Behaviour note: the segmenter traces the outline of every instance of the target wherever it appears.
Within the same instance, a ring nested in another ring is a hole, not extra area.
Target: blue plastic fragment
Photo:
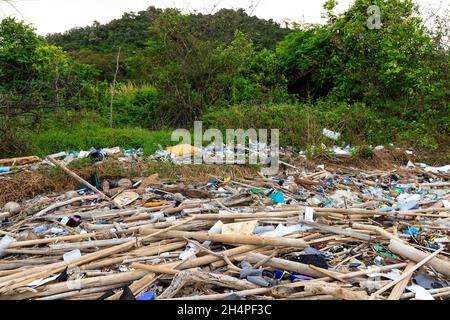
[[[306,276],[300,275],[292,275],[288,278],[292,281],[301,280],[314,280],[314,278]]]
[[[33,229],[33,233],[37,234],[41,234],[45,232],[49,227],[48,223],[43,225],[39,226]]]
[[[270,195],[270,197],[274,204],[286,204],[286,202],[284,196],[282,192],[277,192]]]
[[[409,235],[413,235],[419,233],[420,229],[419,229],[415,227],[413,227],[409,228],[407,231],[406,230],[404,234]]]
[[[143,301],[155,300],[156,299],[156,295],[153,291],[149,291],[149,292],[144,293],[136,298],[136,300]]]

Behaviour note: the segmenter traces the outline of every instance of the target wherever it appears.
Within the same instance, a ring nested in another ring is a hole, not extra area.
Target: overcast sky
[[[282,23],[286,18],[291,21],[317,23],[322,21],[321,16],[323,12],[322,6],[325,0],[11,0],[17,10],[0,0],[0,17],[12,15],[34,25],[40,35],[44,35],[48,33],[62,32],[75,27],[90,25],[95,20],[104,23],[116,18],[120,18],[124,12],[137,11],[143,10],[152,5],[161,8],[176,7],[185,12],[199,11],[208,13],[217,11],[221,8],[244,8],[248,12],[266,19],[273,19]],[[416,0],[422,7],[430,8],[449,7],[450,0]],[[338,11],[345,10],[354,0],[339,0]]]

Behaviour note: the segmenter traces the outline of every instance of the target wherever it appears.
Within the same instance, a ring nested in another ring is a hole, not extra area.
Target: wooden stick
[[[151,285],[156,279],[156,275],[154,273],[150,273],[138,280],[137,280],[129,287],[132,292],[135,296],[142,290]],[[119,300],[121,295],[123,294],[123,290],[120,290],[117,292],[112,296],[107,298],[106,300]]]
[[[65,292],[90,288],[95,287],[100,287],[117,284],[127,283],[141,278],[148,273],[145,271],[132,271],[123,273],[97,277],[88,278],[77,280],[73,280],[55,284],[51,284],[38,289],[38,292],[27,292],[27,293],[10,296],[0,295],[0,300],[21,299],[27,299],[37,297],[42,297],[49,296]]]
[[[254,268],[257,269],[264,265],[272,259],[276,257],[277,254],[278,256],[278,250],[275,250],[271,255],[264,259],[254,265]]]
[[[407,244],[403,243],[393,240],[391,240],[389,247],[388,247],[390,251],[404,258],[412,261],[419,262],[429,256],[427,254]],[[433,259],[427,263],[432,267],[438,272],[443,274],[450,277],[450,262],[442,259],[437,258],[433,258]]]
[[[164,274],[175,275],[181,271],[179,270],[171,269],[163,266],[155,265],[151,265],[138,263],[134,263],[130,265],[131,268],[149,271],[150,272],[160,274]]]
[[[202,266],[207,265],[223,259],[215,255],[210,254],[205,256],[194,259],[183,261],[177,268],[181,270],[193,268]],[[220,252],[219,254],[225,256],[230,257],[262,248],[261,246],[245,245],[247,246],[241,246],[231,249]],[[163,265],[166,267],[173,267],[178,263],[171,263]]]
[[[117,245],[130,242],[131,241],[135,241],[135,238],[115,238],[117,239],[100,240],[92,241],[88,241],[76,243],[70,243],[54,244],[50,245],[50,249],[53,250],[64,250],[69,251],[79,249],[93,248],[108,247]]]
[[[179,207],[173,208],[174,207],[165,209],[164,208],[163,213],[166,215],[170,215],[181,212],[182,211],[186,209],[191,209],[201,207],[202,204],[208,203],[211,201],[207,200],[209,201],[194,202],[196,203],[181,204]]]
[[[41,267],[33,268],[24,271],[14,275],[0,278],[0,293],[25,285],[37,279],[56,273],[63,271],[67,266],[78,266],[98,259],[104,257],[126,250],[134,246],[143,241],[159,235],[194,220],[194,218],[188,218],[182,222],[166,229],[161,230],[151,235],[110,248],[98,251],[70,261],[62,262]]]
[[[369,225],[360,224],[356,223],[354,223],[353,222],[352,227],[356,229],[360,229],[374,231],[383,236],[386,238],[402,242],[405,242],[396,236],[388,232],[384,229],[380,227]]]
[[[116,288],[121,286],[120,282],[119,284],[115,284],[113,285],[95,288],[86,289],[82,290],[78,290],[62,293],[35,299],[36,300],[61,300],[65,298],[73,297],[74,296],[87,294],[92,293],[102,292],[102,293]]]
[[[190,270],[186,270],[178,273],[174,278],[170,286],[161,294],[160,299],[170,298],[174,296],[186,285],[190,283],[205,283],[209,284],[218,285],[222,287],[230,288],[239,290],[256,289],[257,286],[245,280],[241,280],[233,277],[219,274],[209,273],[202,272]]]
[[[83,201],[99,199],[97,195],[91,196],[93,195],[90,196],[85,196],[73,198],[65,201],[56,203],[42,210],[34,215],[32,216],[35,218],[41,217],[45,215],[47,213],[53,210],[70,204],[76,202]]]
[[[306,242],[300,239],[278,238],[263,237],[239,235],[239,234],[226,235],[220,234],[212,234],[197,232],[171,231],[165,233],[161,238],[188,238],[195,239],[199,241],[208,241],[231,244],[267,245],[279,247],[293,247],[303,249],[308,246]],[[144,235],[154,233],[155,229],[140,228],[140,233]]]
[[[433,253],[417,264],[412,268],[409,270],[404,272],[401,277],[385,286],[373,294],[372,293],[372,297],[375,297],[380,295],[387,290],[394,286],[398,283],[410,276],[417,270],[424,265],[434,258],[441,252],[445,249],[441,248]]]
[[[388,299],[389,300],[400,300],[400,299],[404,292],[409,282],[412,275],[411,273],[409,276],[408,276],[403,280],[396,284],[391,293]],[[415,264],[414,262],[409,262],[406,268],[405,268],[404,272],[408,272],[410,270],[414,268]]]
[[[53,243],[58,242],[68,241],[79,240],[89,238],[94,238],[99,236],[103,236],[106,234],[104,233],[99,232],[97,233],[92,233],[75,235],[59,237],[42,239],[32,240],[14,242],[9,245],[8,248],[14,248],[32,246],[36,245]]]
[[[28,157],[23,157],[4,159],[0,159],[0,165],[23,165],[35,162],[38,162],[42,160],[39,157],[35,156],[26,156]]]
[[[328,277],[337,281],[343,282],[345,283],[349,283],[348,281],[337,276],[336,276],[332,273],[324,269],[317,267],[313,265],[309,265],[309,269],[310,268]]]
[[[109,201],[111,201],[111,199],[102,192],[79,176],[67,168],[65,165],[51,157],[46,158],[53,164],[59,167],[66,173],[73,178],[79,182],[85,185],[90,189],[99,195],[103,198]]]
[[[297,262],[276,258],[272,258],[265,263],[266,266],[279,269],[288,271],[312,277],[318,278],[322,277],[322,273],[318,272],[318,271],[311,268],[308,265]],[[240,261],[246,260],[251,263],[256,263],[265,259],[269,257],[261,254],[250,252],[250,253],[236,257],[235,256],[235,260]],[[340,275],[340,274],[336,272],[336,275]]]
[[[310,291],[317,295],[318,294],[332,295],[335,299],[344,300],[367,300],[369,297],[365,291],[354,291],[346,289],[338,285],[324,282],[312,282],[308,283],[305,283],[305,291]]]
[[[284,218],[294,216],[298,216],[299,212],[297,211],[287,211],[283,212],[272,212],[250,213],[231,213],[217,214],[213,214],[191,215],[199,220],[227,220],[248,219],[271,218]]]
[[[301,219],[301,223],[314,228],[320,230],[336,234],[348,236],[356,239],[360,239],[366,241],[372,241],[375,239],[369,235],[364,234],[356,232],[352,230],[346,230],[341,228],[330,226],[323,225],[318,223],[302,220]]]
[[[445,187],[450,186],[450,182],[438,182],[436,183],[427,183],[419,184],[419,187]]]

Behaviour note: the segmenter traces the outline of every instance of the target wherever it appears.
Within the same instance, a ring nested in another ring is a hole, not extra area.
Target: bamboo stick
[[[109,201],[111,201],[111,199],[102,192],[79,176],[67,168],[65,165],[51,157],[46,158],[53,164],[59,167],[66,173],[73,178],[79,182],[85,185],[90,189],[99,195],[103,198]]]
[[[386,238],[394,240],[401,242],[405,242],[404,241],[380,227],[369,225],[360,224],[356,223],[353,223],[352,226],[353,228],[358,229],[369,230],[374,231],[383,236]]]
[[[411,278],[412,274],[408,276],[403,280],[396,284],[389,297],[388,300],[400,300],[400,299],[406,288]],[[407,266],[403,272],[407,272],[414,268],[415,264],[414,262],[409,262]]]
[[[147,287],[152,284],[155,280],[156,275],[154,273],[150,273],[148,274],[142,278],[137,280],[129,287],[133,294],[134,295],[136,296],[138,292],[139,292],[144,289],[143,288]],[[123,290],[116,292],[113,296],[107,298],[106,300],[119,300],[123,292]]]
[[[182,222],[166,229],[160,230],[148,236],[113,247],[95,252],[73,260],[30,269],[19,273],[13,276],[9,276],[0,278],[0,293],[19,287],[37,279],[56,273],[63,271],[67,266],[77,266],[123,251],[132,247],[140,242],[157,236],[165,232],[169,231],[193,220],[195,218],[187,218]]]
[[[166,232],[162,238],[191,238],[200,241],[208,241],[232,244],[259,245],[269,245],[279,247],[294,247],[303,249],[308,246],[306,242],[300,239],[278,238],[261,237],[253,236],[249,236],[234,234],[230,235],[216,234],[212,234],[197,232],[172,231],[170,232]],[[146,235],[155,232],[155,229],[140,228],[140,234]]]
[[[116,238],[118,239],[99,240],[93,241],[89,241],[77,243],[70,243],[54,244],[50,245],[50,249],[53,250],[65,250],[69,251],[79,249],[93,248],[98,247],[106,247],[113,246],[125,243],[132,241],[135,241],[135,238]]]
[[[134,263],[130,265],[132,266],[131,267],[135,269],[145,270],[153,273],[162,274],[175,275],[181,271],[179,270],[171,269],[163,266],[155,265],[151,265],[138,263]]]
[[[348,236],[353,238],[371,242],[375,239],[369,235],[364,234],[356,232],[352,230],[347,230],[336,227],[323,225],[315,222],[306,221],[301,219],[301,223],[316,229],[340,235]]]
[[[419,262],[427,257],[429,255],[407,244],[403,243],[393,240],[391,240],[389,247],[388,247],[390,251],[404,258],[412,261]],[[437,271],[447,276],[450,276],[450,262],[445,260],[441,259],[435,257],[427,263]]]
[[[49,296],[75,290],[73,289],[79,290],[96,287],[102,287],[110,285],[127,283],[141,278],[148,273],[145,271],[133,271],[105,276],[95,277],[69,281],[61,283],[47,285],[38,289],[38,292],[29,292],[12,296],[0,295],[0,300],[8,300],[12,299],[17,300]]]
[[[33,240],[21,241],[11,243],[8,247],[9,248],[15,248],[31,246],[37,245],[54,243],[59,242],[76,240],[80,240],[88,238],[94,238],[100,236],[104,236],[107,234],[104,232],[99,232],[97,233],[92,233],[82,234],[67,236],[50,238]]]
[[[26,157],[21,157],[5,159],[0,159],[0,165],[13,165],[13,164],[17,166],[18,165],[23,165],[35,162],[38,162],[42,160],[39,157],[35,156],[28,156]]]
[[[394,286],[398,283],[409,277],[417,270],[428,262],[434,258],[441,252],[445,249],[443,247],[432,254],[428,256],[409,270],[405,271],[402,275],[401,277],[396,280],[393,281],[384,287],[380,289],[373,294],[372,293],[372,297],[375,297],[380,295],[387,290]]]
[[[83,201],[94,200],[98,199],[98,195],[89,196],[85,196],[73,198],[65,201],[59,202],[56,203],[44,209],[33,215],[34,218],[38,218],[43,216],[47,213],[55,209],[71,204],[75,202],[79,202]]]
[[[35,299],[36,300],[60,300],[65,298],[69,298],[75,296],[88,294],[97,293],[101,293],[120,287],[120,282],[119,284],[115,284],[113,285],[95,288],[86,289],[82,290],[78,290],[62,293]]]

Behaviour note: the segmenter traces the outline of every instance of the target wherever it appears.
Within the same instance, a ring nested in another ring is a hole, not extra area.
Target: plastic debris
[[[328,138],[336,141],[340,138],[341,134],[327,129],[323,129],[323,135]]]
[[[67,164],[79,158],[92,159],[94,168],[107,158],[115,168],[114,174],[87,172],[90,179],[73,190],[3,200],[2,204],[13,200],[20,204],[20,212],[4,205],[0,211],[1,238],[0,243],[0,265],[6,277],[27,269],[27,274],[20,287],[7,288],[1,280],[2,299],[51,299],[58,297],[73,299],[156,300],[180,298],[240,300],[239,291],[259,289],[245,298],[249,300],[302,298],[311,299],[387,299],[394,291],[391,287],[379,295],[373,293],[402,276],[408,263],[418,264],[437,250],[443,250],[435,258],[412,273],[399,299],[441,300],[448,297],[449,272],[450,224],[449,219],[448,178],[444,167],[436,168],[413,162],[413,154],[385,170],[349,167],[345,163],[356,148],[344,144],[333,147],[334,155],[318,163],[304,158],[305,152],[282,150],[283,160],[290,159],[296,166],[281,164],[281,170],[273,176],[261,175],[246,167],[221,171],[202,168],[189,177],[190,167],[181,168],[177,166],[190,161],[196,152],[205,156],[223,158],[241,153],[248,156],[269,148],[266,144],[252,140],[250,148],[211,145],[197,150],[190,146],[166,149],[162,147],[150,157],[143,157],[142,150],[111,148],[61,152],[53,157]],[[18,165],[8,163],[12,171],[0,177],[14,179],[24,170],[31,178],[36,170],[44,171],[55,164],[51,161],[31,160]],[[149,175],[146,165],[150,162],[173,162],[175,174],[159,172]],[[301,290],[292,290],[287,285],[302,281]],[[375,147],[372,152],[388,153],[389,147]],[[80,281],[83,285],[82,290],[72,287]],[[74,266],[73,261],[90,255]],[[49,273],[42,277],[42,270],[47,268]]]

